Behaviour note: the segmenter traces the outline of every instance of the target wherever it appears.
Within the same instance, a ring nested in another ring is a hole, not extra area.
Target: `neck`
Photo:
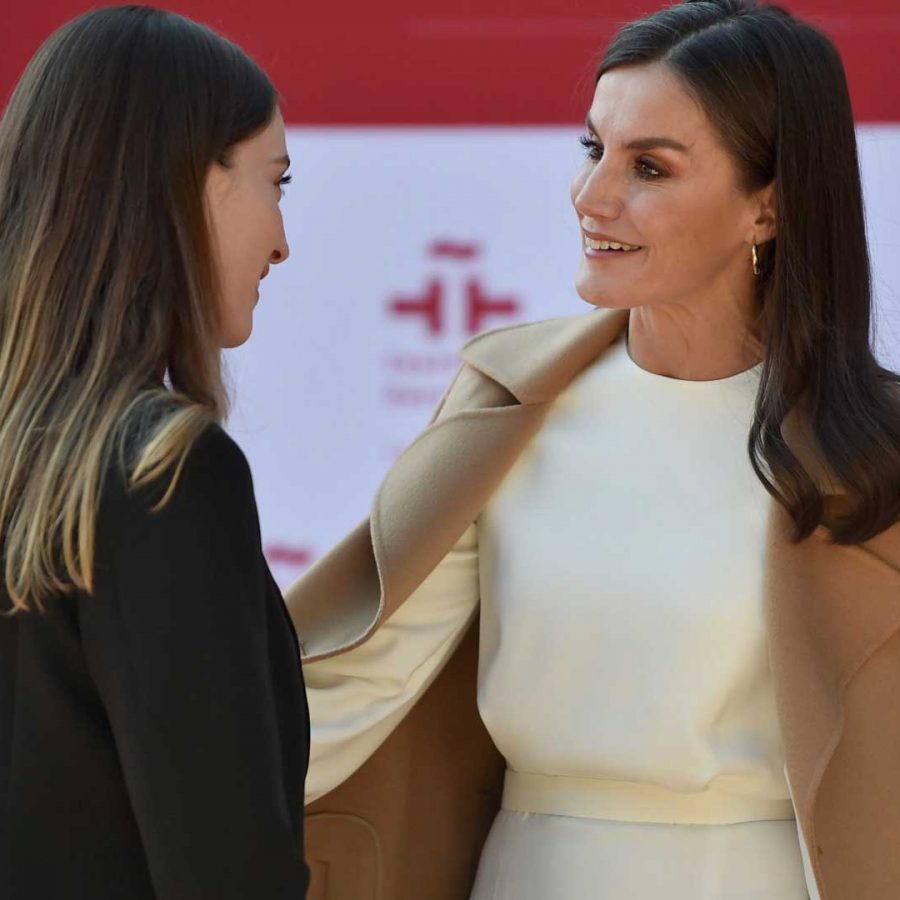
[[[628,345],[630,356],[637,365],[650,372],[677,379],[700,381],[722,379],[749,369],[760,361],[763,355],[763,347],[754,334],[749,314],[734,305],[719,305],[706,309],[668,305],[642,306],[631,310],[628,327]]]

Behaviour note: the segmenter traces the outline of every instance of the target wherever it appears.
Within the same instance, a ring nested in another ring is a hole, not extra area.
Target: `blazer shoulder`
[[[250,467],[245,454],[236,441],[218,423],[209,423],[190,448],[185,460],[185,473],[189,472],[198,477],[223,479],[226,483],[237,482],[252,485],[252,477]]]
[[[130,485],[130,473],[134,462],[133,453],[124,467],[116,453],[107,473],[102,506],[105,511],[104,524],[108,527],[123,519],[144,518],[169,493],[168,501],[161,509],[163,517],[181,516],[198,521],[220,515],[228,508],[255,509],[254,491],[250,466],[244,453],[231,436],[218,424],[210,422],[188,448],[182,460],[178,460],[153,480],[136,488]],[[175,487],[168,492],[174,477]]]

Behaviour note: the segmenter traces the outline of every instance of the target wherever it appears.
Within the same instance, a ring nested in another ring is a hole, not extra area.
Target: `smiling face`
[[[285,183],[290,179],[285,173],[289,165],[286,148],[284,125],[281,115],[277,110],[270,123],[261,132],[231,148],[227,167],[214,162],[208,173],[205,195],[220,289],[221,317],[221,347],[235,347],[245,342],[251,334],[253,311],[259,298],[259,283],[268,273],[270,265],[283,262],[289,253],[279,204]]]
[[[588,134],[584,141],[588,155],[572,186],[572,199],[582,231],[583,250],[576,289],[584,300],[602,307],[629,308],[670,304],[695,307],[705,302],[734,302],[744,305],[754,301],[751,242],[761,243],[773,237],[774,219],[760,212],[772,198],[769,189],[750,196],[740,188],[738,168],[705,114],[670,68],[662,63],[616,68],[600,76],[588,118]],[[612,241],[623,249],[609,248]]]

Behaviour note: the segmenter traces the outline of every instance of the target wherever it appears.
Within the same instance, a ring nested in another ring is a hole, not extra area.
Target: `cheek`
[[[222,262],[225,271],[233,281],[255,283],[278,242],[278,236],[281,225],[280,213],[272,200],[267,201],[257,198],[249,198],[235,208],[223,230],[221,246],[223,255]]]
[[[743,245],[742,228],[740,211],[727,195],[710,194],[703,203],[697,203],[687,212],[689,216],[681,238],[681,252],[692,261],[692,268],[711,277],[715,277],[739,263]]]
[[[266,215],[260,205],[242,197],[242,202],[236,202],[220,217],[215,230],[217,269],[219,278],[220,298],[227,328],[243,322],[256,304],[256,291],[261,273],[275,244],[269,242],[271,212]]]
[[[641,277],[666,280],[673,276],[670,270],[683,265],[686,247],[691,245],[691,239],[685,235],[685,211],[683,206],[673,194],[644,185],[635,188],[627,199],[624,213],[635,237],[648,247],[645,267],[641,268]]]
[[[248,226],[247,203],[240,195],[236,194],[221,206],[216,217],[214,231],[217,254],[220,267],[225,277],[233,277],[235,270],[239,269],[239,261],[245,252],[248,234],[252,233]]]
[[[631,215],[640,232],[652,247],[656,256],[676,262],[680,260],[716,257],[721,246],[733,244],[734,217],[721,202],[711,201],[709,194],[696,189],[666,191],[645,191],[635,196],[630,206]]]

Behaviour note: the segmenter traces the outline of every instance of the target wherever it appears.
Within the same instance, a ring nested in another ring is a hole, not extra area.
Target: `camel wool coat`
[[[791,521],[773,500],[767,537],[765,595],[770,660],[788,775],[797,819],[820,900],[895,900],[900,897],[900,524],[859,546],[835,545],[823,525],[801,543],[791,541]],[[619,336],[627,322],[627,311],[602,311],[506,328],[475,337],[462,350],[463,363],[429,427],[400,455],[376,494],[369,518],[287,590],[286,600],[300,638],[305,663],[361,645],[410,596],[476,518],[540,424],[557,395]],[[499,806],[504,765],[478,718],[476,704],[477,622],[425,695],[373,756],[343,784],[307,808],[307,855],[312,872],[310,900],[467,900],[484,837]],[[829,494],[826,508],[840,509],[841,493],[790,417],[784,433],[794,451]]]

